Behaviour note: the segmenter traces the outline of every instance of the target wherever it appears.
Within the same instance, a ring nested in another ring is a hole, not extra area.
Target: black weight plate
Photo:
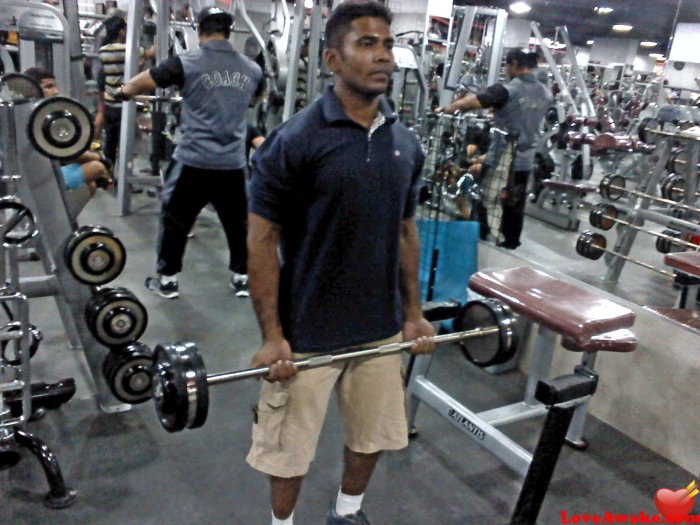
[[[187,428],[189,424],[199,418],[190,414],[190,397],[200,397],[193,381],[199,374],[190,367],[192,362],[191,355],[197,353],[196,346],[191,343],[159,344],[155,349],[153,395],[156,410],[161,425],[169,432],[177,432]],[[208,398],[208,393],[203,396]]]
[[[104,227],[84,226],[75,231],[69,238],[64,251],[64,259],[73,276],[81,282],[90,285],[102,285],[112,281],[121,274],[126,263],[126,250],[121,241],[114,235],[112,231]]]
[[[43,98],[43,91],[39,83],[30,77],[20,73],[9,73],[4,75],[0,79],[0,85],[6,85],[8,89],[12,92],[14,100],[38,100]]]
[[[670,253],[674,251],[680,251],[682,250],[679,245],[673,243],[671,239],[661,237],[657,237],[655,244],[656,248],[659,253],[666,254]],[[668,229],[664,229],[661,233],[669,237],[677,238],[681,238],[681,232],[676,230]]]
[[[640,123],[638,129],[638,136],[641,141],[646,143],[653,142],[653,136],[646,131],[651,130],[657,130],[660,128],[660,124],[658,120],[650,117],[645,117]]]
[[[193,390],[189,384],[188,388],[190,395],[190,404],[188,424],[187,428],[192,429],[202,427],[207,420],[209,401],[207,376],[205,366],[196,346],[192,343],[186,343],[188,349],[187,356],[190,361],[191,370],[194,370],[194,391],[196,395],[194,400],[192,394]]]
[[[80,103],[67,97],[55,96],[38,102],[31,113],[27,128],[28,137],[33,146],[43,155],[52,159],[63,160],[76,158],[89,149],[94,133],[94,123],[88,110]]]
[[[686,182],[684,177],[677,174],[672,174],[662,185],[662,196],[663,198],[677,202],[681,202],[685,195],[685,190]]]
[[[458,331],[467,331],[487,327],[499,327],[499,333],[492,335],[486,335],[461,341],[460,346],[466,358],[475,365],[481,367],[487,367],[507,362],[514,354],[517,348],[517,336],[513,316],[508,306],[495,299],[486,299],[482,300],[470,301],[463,308],[461,313],[454,321],[454,328]]]
[[[602,203],[597,203],[591,210],[589,217],[590,222],[592,226],[606,231],[610,230],[616,224],[617,212],[617,208],[613,205]]]
[[[2,360],[9,366],[21,366],[21,359],[19,353],[19,340],[15,340],[14,348],[15,358],[9,359],[7,355],[7,348],[10,343],[9,339],[0,342],[0,352],[2,356]],[[43,338],[42,332],[35,326],[31,324],[29,326],[29,354],[31,359],[36,354]],[[0,334],[4,334],[21,330],[21,323],[18,321],[13,321],[0,328]]]
[[[136,404],[148,401],[152,396],[153,384],[153,353],[149,347],[141,343],[137,342],[110,353],[106,356],[103,366],[103,374],[111,391],[116,398],[124,403]]]
[[[101,343],[109,347],[123,346],[133,342],[140,338],[147,326],[148,318],[147,311],[141,302],[126,288],[105,288],[96,293],[88,302],[86,306],[86,321],[89,329],[94,337]]]
[[[0,219],[1,220],[6,232],[2,240],[3,245],[7,247],[12,246],[16,246],[20,247],[38,234],[38,230],[36,220],[31,210],[21,202],[21,200],[13,196],[0,197]]]

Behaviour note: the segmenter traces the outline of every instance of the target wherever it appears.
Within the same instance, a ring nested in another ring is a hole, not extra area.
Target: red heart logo
[[[680,489],[676,491],[672,491],[668,489],[659,489],[655,495],[654,502],[657,509],[670,523],[681,523],[690,512],[694,504],[694,497],[684,497],[687,493],[687,489]]]

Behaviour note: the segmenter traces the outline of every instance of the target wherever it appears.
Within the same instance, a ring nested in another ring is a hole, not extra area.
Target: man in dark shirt
[[[506,74],[511,79],[508,83],[489,86],[484,93],[464,97],[453,102],[443,109],[449,113],[485,108],[494,108],[494,127],[497,131],[493,134],[486,159],[477,182],[483,181],[492,168],[496,166],[503,154],[509,139],[514,141],[513,168],[507,186],[502,193],[502,203],[503,213],[501,221],[499,245],[508,249],[516,249],[520,244],[520,237],[523,227],[527,182],[534,163],[536,143],[546,110],[551,105],[552,97],[547,88],[537,80],[532,71],[537,65],[537,55],[519,50],[511,50],[506,57]],[[485,220],[486,215],[482,207],[475,212],[482,224],[482,239],[488,235],[488,225]],[[508,140],[503,132],[507,132]]]
[[[263,344],[252,360],[252,366],[271,364],[271,371],[261,390],[253,431],[253,444],[247,459],[253,467],[271,476],[272,525],[292,525],[294,505],[313,456],[330,395],[334,387],[343,416],[345,435],[345,468],[340,491],[328,512],[326,524],[367,524],[360,503],[381,450],[396,450],[408,445],[400,355],[389,355],[304,371],[297,376],[292,357],[326,353],[347,347],[417,339],[413,353],[432,352],[434,328],[422,317],[418,288],[419,243],[414,217],[423,158],[417,138],[399,122],[383,96],[394,68],[390,11],[375,2],[360,4],[342,3],[327,20],[325,59],[336,80],[320,99],[271,133],[253,157],[253,172],[249,189],[249,263],[251,296],[262,331]]]
[[[128,98],[159,87],[178,86],[182,96],[182,137],[175,150],[162,194],[161,224],[158,242],[157,276],[146,278],[146,288],[166,298],[179,297],[177,275],[182,269],[182,262],[188,234],[202,208],[209,202],[214,206],[226,234],[230,254],[229,267],[233,274],[229,283],[239,297],[248,297],[247,273],[245,172],[248,160],[245,155],[245,142],[247,129],[246,112],[250,104],[264,89],[262,71],[258,65],[233,49],[228,40],[233,19],[230,14],[215,6],[201,10],[198,19],[200,48],[190,53],[169,58],[157,66],[136,76],[117,90],[117,97]]]

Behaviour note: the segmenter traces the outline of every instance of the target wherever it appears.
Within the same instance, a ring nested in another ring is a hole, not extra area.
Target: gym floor
[[[209,417],[205,427],[172,435],[162,430],[151,402],[116,415],[98,412],[85,376],[86,367],[81,352],[70,350],[52,299],[32,299],[29,320],[43,330],[45,339],[32,365],[33,381],[52,382],[65,377],[75,377],[78,389],[72,401],[31,425],[29,430],[45,442],[57,456],[67,483],[79,491],[74,506],[60,511],[47,510],[41,502],[47,486],[38,461],[25,451],[19,465],[0,473],[0,522],[11,524],[218,524],[265,525],[270,519],[267,479],[245,464],[258,385],[254,380],[213,387]],[[115,283],[135,292],[149,310],[149,327],[142,340],[150,346],[162,341],[195,340],[210,372],[247,367],[260,338],[250,300],[235,298],[228,286],[227,255],[223,233],[213,214],[205,211],[196,225],[188,246],[178,300],[168,302],[144,290],[142,279],[154,269],[158,202],[144,194],[133,196],[133,214],[118,218],[116,202],[107,193],[99,192],[82,213],[79,223],[110,226],[128,248],[127,268]],[[406,450],[384,455],[363,504],[372,524],[432,525],[507,524],[523,480],[426,407],[420,409],[417,421],[419,434]],[[541,525],[562,524],[562,514],[654,513],[654,494],[659,488],[685,486],[694,476],[638,444],[590,415],[585,432],[592,446],[582,453],[565,447],[540,516]],[[495,377],[469,365],[457,348],[445,347],[436,352],[429,378],[476,412],[521,399],[526,377],[515,370]],[[336,493],[341,473],[342,435],[337,412],[332,402],[315,461],[305,482],[295,516],[296,524],[320,524]],[[604,274],[604,265],[579,258],[572,249],[575,236],[528,218],[525,244],[517,253],[596,284]],[[675,293],[668,284],[644,273],[645,287],[633,284],[641,271],[628,265],[616,290],[622,297],[643,304],[672,305]],[[543,421],[533,420],[506,426],[504,432],[532,451]],[[499,257],[499,250],[482,244],[479,249],[490,258]],[[35,263],[22,263],[22,275],[39,270]]]

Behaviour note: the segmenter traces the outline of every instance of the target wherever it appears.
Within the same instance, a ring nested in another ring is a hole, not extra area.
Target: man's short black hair
[[[528,52],[521,49],[515,49],[508,52],[506,56],[506,64],[511,64],[516,61],[519,67],[524,68],[532,69],[537,67],[537,54],[534,52]]]
[[[55,76],[52,72],[38,67],[32,67],[23,72],[25,75],[31,78],[39,84],[41,84],[41,81],[47,79],[54,80]]]
[[[350,31],[351,23],[356,19],[364,17],[371,17],[383,19],[390,26],[392,22],[392,14],[390,10],[384,6],[374,1],[347,1],[334,9],[326,25],[325,36],[326,48],[332,48],[341,49],[344,36]]]
[[[117,39],[121,30],[126,29],[127,25],[126,21],[122,17],[116,16],[111,16],[105,20],[104,26],[106,35],[105,34],[104,44],[109,44],[114,43]]]

